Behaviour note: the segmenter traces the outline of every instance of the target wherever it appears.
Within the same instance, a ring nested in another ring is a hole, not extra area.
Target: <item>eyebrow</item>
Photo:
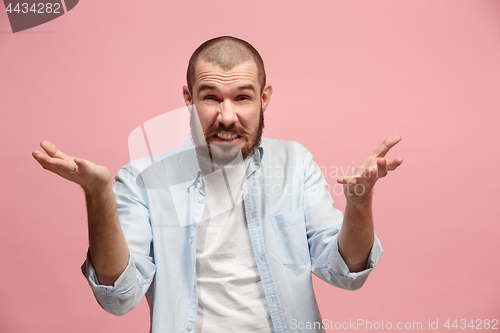
[[[208,90],[213,91],[217,90],[216,86],[208,84],[202,84],[198,89],[198,93],[200,93],[203,91]],[[251,90],[254,92],[256,91],[254,85],[252,84],[247,84],[249,85],[244,85],[237,87],[237,90],[240,91],[247,90]]]
[[[212,90],[210,91],[216,90],[216,87],[212,85],[205,84],[201,85],[198,89],[198,93],[199,93],[205,90]]]
[[[251,90],[255,92],[255,88],[253,84],[249,84],[247,85],[240,86],[237,88],[239,91],[246,90]]]

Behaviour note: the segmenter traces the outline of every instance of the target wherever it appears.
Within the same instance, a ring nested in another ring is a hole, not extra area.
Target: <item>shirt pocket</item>
[[[310,264],[310,256],[306,233],[304,214],[303,208],[301,206],[300,208],[278,215],[271,217],[271,220],[274,232],[281,258],[282,264],[287,265],[291,265],[298,266]]]

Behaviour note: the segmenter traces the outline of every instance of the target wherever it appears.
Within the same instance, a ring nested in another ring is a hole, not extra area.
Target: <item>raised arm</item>
[[[338,239],[339,252],[352,273],[364,270],[366,267],[369,254],[374,241],[374,229],[372,213],[372,193],[375,183],[378,179],[386,176],[388,172],[396,169],[404,160],[400,157],[389,160],[385,159],[385,154],[402,139],[399,135],[394,135],[385,139],[374,152],[358,166],[353,175],[348,177],[339,177],[337,181],[343,185],[346,198],[346,205],[343,224]]]
[[[67,156],[49,141],[43,140],[40,145],[48,155],[36,150],[32,154],[42,167],[68,180],[81,185],[85,192],[87,206],[90,256],[100,284],[111,286],[125,269],[129,258],[129,251],[119,222],[115,199],[112,187],[112,178],[108,169],[78,157]]]

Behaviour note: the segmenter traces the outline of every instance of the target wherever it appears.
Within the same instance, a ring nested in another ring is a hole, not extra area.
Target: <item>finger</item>
[[[47,140],[43,140],[40,144],[40,145],[50,157],[57,158],[65,159],[66,160],[70,158],[57,148],[54,144]]]
[[[397,134],[396,134],[386,138],[378,147],[375,151],[374,154],[375,154],[379,157],[385,157],[385,156],[390,149],[395,145],[402,140],[401,136]]]
[[[76,169],[76,167],[74,163],[69,161],[62,160],[60,159],[50,158],[46,160],[43,160],[40,164],[46,169],[60,175],[62,174],[58,172],[63,172],[72,175]]]
[[[32,156],[37,160],[37,162],[41,163],[45,158],[49,158],[48,157],[39,151],[37,150],[32,152]]]
[[[399,157],[391,160],[387,160],[387,167],[388,171],[392,171],[396,169],[398,167],[403,163],[403,158]]]
[[[68,161],[56,158],[52,158],[38,151],[34,151],[32,155],[40,164],[43,168],[50,171],[61,175],[60,172],[63,172],[71,174],[75,169],[75,165],[72,161]]]
[[[377,161],[377,177],[380,178],[381,178],[386,176],[388,171],[387,168],[387,161],[383,158],[378,158]]]
[[[37,150],[32,153],[32,155],[41,165],[42,163],[46,164],[50,161],[51,157],[48,156]]]

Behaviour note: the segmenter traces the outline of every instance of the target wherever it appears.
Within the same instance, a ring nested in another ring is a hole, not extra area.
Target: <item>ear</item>
[[[261,98],[262,106],[262,111],[264,112],[266,110],[271,98],[273,91],[273,89],[271,85],[267,83],[263,90]]]
[[[182,87],[183,93],[183,95],[186,106],[188,106],[192,104],[193,102],[191,94],[187,85],[185,85]]]

